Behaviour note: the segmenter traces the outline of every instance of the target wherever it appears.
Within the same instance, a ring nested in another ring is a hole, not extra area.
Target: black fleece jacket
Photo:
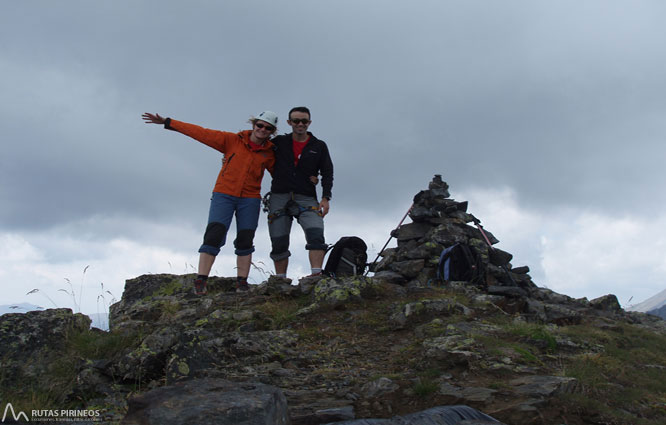
[[[297,166],[294,165],[293,139],[292,133],[278,136],[270,140],[275,146],[275,164],[271,189],[272,193],[288,193],[292,192],[317,198],[316,187],[310,180],[310,176],[316,176],[321,175],[321,182],[323,190],[322,197],[331,199],[333,182],[333,165],[326,143],[308,132],[310,138],[303,150]]]

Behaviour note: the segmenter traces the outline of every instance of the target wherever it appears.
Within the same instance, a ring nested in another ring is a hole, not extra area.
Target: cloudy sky
[[[146,273],[192,273],[196,265],[212,187],[220,167],[221,154],[180,134],[142,123],[140,115],[147,111],[217,129],[236,131],[248,128],[247,117],[269,108],[280,115],[280,132],[289,130],[284,120],[291,106],[306,105],[312,109],[312,132],[328,143],[336,169],[330,216],[326,218],[328,242],[350,234],[366,239],[373,259],[418,192],[425,188],[434,174],[442,174],[456,200],[469,200],[469,208],[501,242],[496,246],[514,254],[514,265],[528,265],[535,283],[574,297],[593,298],[613,292],[624,306],[642,301],[666,288],[666,172],[664,168],[666,128],[666,4],[660,1],[350,1],[346,0],[128,1],[4,1],[0,5],[0,125],[3,133],[0,166],[0,304],[29,302],[45,307],[69,307],[93,314],[121,296],[125,280]],[[272,267],[264,215],[256,239],[255,268],[249,279],[259,284]],[[298,226],[293,230],[291,278],[308,274],[303,238]],[[235,276],[233,248],[226,246],[213,268],[214,275]]]

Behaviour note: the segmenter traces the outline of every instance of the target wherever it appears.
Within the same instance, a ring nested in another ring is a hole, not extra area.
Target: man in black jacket
[[[318,139],[307,130],[311,122],[311,114],[307,107],[294,107],[289,113],[288,123],[293,129],[292,133],[275,137],[272,142],[275,146],[275,161],[269,206],[269,229],[272,245],[271,257],[274,262],[277,277],[286,277],[289,259],[289,236],[294,217],[304,230],[312,275],[320,275],[327,246],[325,242],[323,217],[328,213],[333,181],[333,166],[326,143]],[[322,185],[322,199],[318,202],[316,186],[320,174]]]

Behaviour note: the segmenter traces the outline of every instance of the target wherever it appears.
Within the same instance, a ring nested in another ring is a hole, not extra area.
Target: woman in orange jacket
[[[277,115],[270,111],[266,111],[250,119],[253,129],[234,133],[208,129],[196,125],[162,117],[158,114],[143,113],[142,117],[146,123],[163,124],[165,128],[182,133],[223,153],[224,159],[212,194],[208,223],[200,250],[198,275],[194,283],[196,295],[205,295],[207,279],[216,257],[225,243],[227,232],[235,214],[237,231],[234,243],[237,260],[237,290],[248,291],[247,279],[250,269],[252,252],[254,252],[253,239],[257,227],[261,203],[261,181],[266,169],[272,173],[275,161],[273,146],[270,139],[277,129]]]

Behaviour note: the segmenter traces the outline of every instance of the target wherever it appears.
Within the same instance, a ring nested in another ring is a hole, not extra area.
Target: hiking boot
[[[317,273],[313,273],[305,277],[319,277],[323,276],[323,272],[319,272]]]
[[[247,282],[248,281],[238,281],[236,287],[236,292],[245,292],[249,291],[249,286]]]
[[[196,295],[206,295],[207,293],[207,281],[202,279],[196,279],[194,282],[194,291]]]

